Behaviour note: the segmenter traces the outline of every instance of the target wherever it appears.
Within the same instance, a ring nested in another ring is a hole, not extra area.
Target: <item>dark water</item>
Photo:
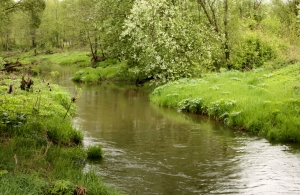
[[[97,163],[91,163],[86,166],[86,170],[93,169],[103,178],[104,182],[128,194],[150,195],[155,194],[165,195],[200,194],[300,194],[300,151],[297,145],[270,144],[268,141],[239,132],[233,131],[204,117],[183,113],[179,113],[175,110],[161,108],[150,103],[148,95],[135,89],[121,89],[112,84],[103,84],[99,86],[90,86],[82,85],[82,95],[77,103],[78,111],[73,123],[85,133],[84,145],[102,144],[105,154],[105,159]],[[74,94],[74,85],[69,79],[73,70],[67,69],[60,69],[60,77],[58,82]]]

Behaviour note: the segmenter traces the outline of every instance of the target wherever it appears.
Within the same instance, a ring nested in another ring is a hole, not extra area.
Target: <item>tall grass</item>
[[[172,107],[177,109],[183,111],[205,114],[230,126],[240,129],[246,130],[254,134],[266,137],[271,140],[294,142],[300,142],[300,63],[288,66],[272,72],[260,69],[250,72],[243,72],[231,71],[207,75],[200,79],[182,79],[162,86],[155,89],[151,95],[151,100],[162,106]]]
[[[15,194],[77,194],[78,190],[85,190],[87,194],[120,194],[115,190],[107,187],[96,174],[92,171],[84,173],[83,169],[87,160],[89,152],[80,145],[83,138],[82,133],[72,127],[68,121],[56,120],[52,118],[52,120],[38,119],[31,121],[20,127],[15,127],[10,130],[14,131],[5,131],[1,132],[0,143],[0,194],[8,195]],[[74,141],[74,133],[79,137],[77,142]],[[97,147],[96,153],[102,152],[101,147]]]
[[[87,155],[88,159],[94,160],[98,160],[103,158],[103,153],[101,145],[97,145],[93,146],[89,146],[87,149]]]

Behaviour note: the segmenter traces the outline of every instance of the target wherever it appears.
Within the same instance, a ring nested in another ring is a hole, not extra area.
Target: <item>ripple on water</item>
[[[125,93],[121,90],[102,84],[101,86],[89,87],[82,86],[82,96],[76,103],[78,107],[77,115],[73,123],[87,135],[84,141],[85,145],[101,143],[106,157],[102,161],[88,164],[83,170],[94,170],[101,176],[105,182],[129,194],[140,194],[144,195],[155,194],[165,195],[204,194],[300,194],[300,151],[283,145],[272,145],[263,139],[253,138],[239,132],[234,132],[198,116],[174,112],[170,110],[162,109],[149,104],[149,100],[143,96],[133,96],[137,94]],[[73,83],[65,78],[61,78],[61,84],[72,91]]]

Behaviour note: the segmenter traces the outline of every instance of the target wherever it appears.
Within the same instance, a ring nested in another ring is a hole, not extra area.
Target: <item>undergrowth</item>
[[[207,75],[200,79],[182,79],[156,88],[151,95],[151,100],[162,106],[177,108],[180,111],[184,111],[203,114],[222,122],[227,125],[235,128],[248,131],[254,134],[262,136],[272,140],[286,142],[300,142],[300,63],[294,65],[290,65],[275,71],[270,71],[259,69],[249,72],[245,72],[231,71]]]
[[[0,195],[43,194],[47,195],[84,194],[118,194],[120,193],[106,186],[94,172],[82,172],[88,158],[89,150],[82,147],[83,133],[79,130],[73,127],[71,121],[76,109],[73,103],[79,96],[79,91],[71,98],[69,93],[60,87],[51,83],[51,81],[42,80],[26,77],[26,80],[32,79],[34,84],[24,90],[20,89],[21,76],[2,72],[0,76],[1,81],[0,86]],[[12,86],[11,90],[9,90],[9,86]]]

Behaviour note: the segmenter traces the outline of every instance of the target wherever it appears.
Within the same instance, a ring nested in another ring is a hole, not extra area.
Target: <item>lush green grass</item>
[[[101,81],[107,80],[112,81],[134,81],[134,80],[133,76],[128,74],[124,70],[126,67],[126,62],[119,62],[115,59],[112,59],[97,63],[95,68],[88,67],[77,72],[73,75],[72,80],[76,82],[87,83],[97,83]]]
[[[80,194],[79,191],[86,191],[87,194],[118,194],[120,193],[106,186],[101,180],[93,171],[87,172],[82,172],[88,157],[89,150],[84,149],[82,145],[83,137],[83,133],[72,126],[71,118],[75,111],[70,95],[57,85],[53,85],[50,81],[46,81],[30,78],[35,81],[29,90],[20,90],[20,76],[10,74],[2,73],[0,87],[0,194],[8,195],[12,194],[16,195],[20,194],[47,194],[51,195],[68,194]],[[12,93],[8,94],[7,91],[9,83],[14,87]]]
[[[172,107],[181,111],[185,111],[204,114],[216,119],[230,126],[251,132],[258,135],[266,137],[271,140],[294,142],[300,142],[300,63],[288,66],[272,72],[261,69],[249,72],[243,72],[232,71],[207,75],[200,79],[182,79],[162,86],[155,89],[151,95],[151,100],[162,106]]]
[[[12,54],[6,53],[1,55],[0,62],[0,69],[4,58],[5,62],[14,62],[18,61],[27,66],[20,68],[21,72],[25,74],[29,73],[29,68],[32,73],[37,74],[41,71],[41,66],[48,65],[56,64],[63,65],[70,65],[80,67],[84,68],[83,69],[75,73],[72,78],[73,81],[77,82],[93,84],[106,80],[111,81],[118,81],[134,83],[137,79],[135,75],[127,71],[127,61],[120,62],[116,59],[107,59],[104,61],[96,63],[91,63],[91,57],[88,56],[89,52],[87,51],[71,51],[59,52],[52,54],[44,54],[42,53],[36,56],[35,56],[33,50],[28,52],[16,52]]]
[[[75,108],[73,104],[71,104],[71,99],[68,93],[59,86],[54,84],[50,84],[48,81],[25,77],[25,80],[33,79],[33,84],[29,90],[21,90],[20,86],[21,80],[20,76],[4,73],[0,74],[2,82],[0,84],[0,113],[6,113],[10,115],[19,114],[25,114],[29,116],[35,115],[44,116],[60,116],[62,119],[66,112],[68,116],[72,116],[75,112]],[[13,91],[9,94],[6,93],[9,85],[12,85]],[[66,111],[70,106],[70,109],[67,113]]]
[[[26,138],[14,137],[1,143],[0,154],[0,191],[2,195],[45,194],[50,194],[54,195],[65,194],[76,194],[80,188],[86,190],[86,194],[120,194],[119,192],[106,186],[96,174],[92,171],[84,173],[82,170],[86,161],[86,151],[81,147],[72,147],[68,148],[60,147],[54,144],[40,145],[33,139],[23,140]],[[27,146],[23,146],[25,142]]]
[[[6,61],[10,62],[14,62],[17,60],[23,63],[24,64],[32,64],[30,65],[47,63],[51,64],[51,63],[63,65],[73,65],[81,67],[86,67],[91,65],[91,57],[90,57],[86,55],[90,52],[86,51],[59,51],[56,53],[51,54],[39,53],[38,55],[34,55],[34,51],[30,51],[28,52],[24,52],[14,53],[11,57],[9,53],[5,55],[5,54],[2,55]]]
[[[87,153],[88,159],[95,160],[97,160],[103,158],[103,153],[101,145],[97,145],[93,146],[89,146],[87,149]]]

